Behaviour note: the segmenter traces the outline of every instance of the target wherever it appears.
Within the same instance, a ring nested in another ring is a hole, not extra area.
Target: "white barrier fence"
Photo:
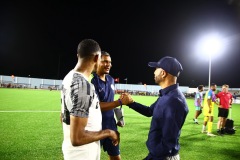
[[[55,89],[59,89],[61,88],[62,80],[44,79],[39,78],[25,77],[21,77],[13,76],[15,77],[9,76],[0,75],[0,79],[1,87],[14,88],[35,88],[35,89],[39,88],[46,89],[50,88]]]
[[[23,77],[0,75],[0,87],[17,88],[32,88],[39,89],[37,88],[44,89],[57,89],[57,90],[62,88],[62,80],[49,79],[45,79],[28,77]],[[116,83],[115,86],[115,90],[126,91],[134,93],[134,92],[143,93],[143,95],[158,95],[159,91],[161,87],[157,85],[150,85],[130,84],[122,84]],[[197,91],[197,88],[190,88],[187,86],[179,86],[179,88],[183,93],[188,94],[192,94]],[[234,103],[239,103],[240,105],[240,88],[229,88],[229,90],[232,94],[236,93],[237,98],[234,99]],[[221,87],[218,87],[217,90],[221,91]]]

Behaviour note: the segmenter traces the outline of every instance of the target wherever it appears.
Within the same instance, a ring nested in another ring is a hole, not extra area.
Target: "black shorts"
[[[222,117],[227,118],[228,117],[229,109],[222,108],[218,108],[218,117]]]

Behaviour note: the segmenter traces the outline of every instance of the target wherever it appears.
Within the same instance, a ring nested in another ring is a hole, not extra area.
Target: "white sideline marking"
[[[58,111],[37,111],[23,110],[14,110],[12,111],[0,111],[1,112],[8,112],[6,113],[13,112],[13,113],[16,112],[60,112],[60,110]]]

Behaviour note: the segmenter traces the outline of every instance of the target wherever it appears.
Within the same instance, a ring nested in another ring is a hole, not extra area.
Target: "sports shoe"
[[[207,133],[207,137],[208,136],[214,137],[217,136],[211,133]]]
[[[220,130],[221,134],[225,134],[225,129],[221,128],[223,129]]]
[[[194,123],[199,125],[199,123],[198,122],[194,122]]]
[[[224,136],[223,135],[221,131],[222,130],[217,130],[217,134],[220,136]]]

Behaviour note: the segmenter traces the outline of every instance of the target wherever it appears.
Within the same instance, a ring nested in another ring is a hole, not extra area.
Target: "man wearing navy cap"
[[[182,66],[176,58],[170,57],[166,56],[168,57],[164,57],[157,62],[149,62],[148,66],[156,68],[154,73],[155,79],[156,84],[160,85],[161,87],[159,98],[149,107],[133,101],[130,95],[125,94],[121,102],[128,104],[129,107],[143,115],[148,117],[152,117],[150,129],[148,136],[148,139],[146,143],[149,153],[144,160],[180,160],[179,151],[180,147],[179,142],[180,133],[186,117],[188,113],[188,107],[184,96],[178,88],[177,79],[183,69]]]

